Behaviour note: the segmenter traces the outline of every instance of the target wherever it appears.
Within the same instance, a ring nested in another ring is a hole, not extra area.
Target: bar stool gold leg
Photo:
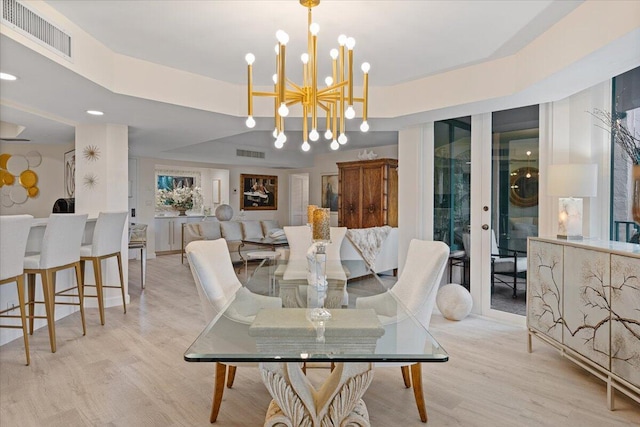
[[[54,297],[54,292],[52,292],[53,278],[50,270],[44,270],[41,274],[43,289],[45,310],[46,312],[47,324],[50,341],[50,345],[52,353],[56,353],[56,339],[55,334],[54,311],[54,305],[53,301]]]
[[[22,325],[26,357],[26,366],[30,365],[30,355],[28,335],[26,317],[25,312],[26,308],[25,306],[24,283],[24,277],[25,276],[21,275],[16,278],[17,285],[18,301],[20,308],[21,323]]]
[[[79,298],[79,302],[83,332],[83,336],[86,335],[86,327],[83,300],[84,302],[84,293],[82,279],[82,274],[80,262],[79,261],[74,264],[76,275],[78,294]]]
[[[121,253],[117,253],[116,257],[117,257],[118,268],[119,274],[121,291],[123,303],[124,312],[126,315],[126,302],[124,286],[123,270],[122,266],[122,262]]]
[[[28,305],[29,327],[29,334],[33,335],[34,328],[35,300],[35,274],[27,274],[28,284]]]
[[[92,258],[92,264],[94,272],[94,277],[96,289],[97,299],[100,319],[101,325],[105,325],[104,316],[104,312],[103,291],[102,282],[101,259],[99,258]]]

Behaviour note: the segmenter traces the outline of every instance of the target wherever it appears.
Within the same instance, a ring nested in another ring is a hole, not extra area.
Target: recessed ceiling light
[[[17,80],[17,77],[8,73],[0,72],[0,79],[2,80],[13,81]]]
[[[87,110],[86,112],[91,115],[97,116],[101,116],[105,114],[101,111],[95,110]]]

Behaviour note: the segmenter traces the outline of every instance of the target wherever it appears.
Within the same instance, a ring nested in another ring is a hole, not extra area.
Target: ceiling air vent
[[[19,31],[40,44],[41,44],[64,57],[71,59],[71,36],[61,29],[46,20],[41,16],[22,3],[16,0],[2,0],[2,19],[3,23]]]
[[[236,155],[240,157],[244,157],[260,159],[264,159],[265,157],[265,152],[254,151],[239,149],[236,150]]]

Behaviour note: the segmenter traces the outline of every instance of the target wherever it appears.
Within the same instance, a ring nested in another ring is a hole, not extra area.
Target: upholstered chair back
[[[115,253],[121,251],[122,241],[125,226],[128,214],[128,211],[122,212],[100,212],[96,224],[94,231],[91,248],[91,252],[90,256],[94,257],[98,257]]]
[[[242,286],[234,270],[225,238],[215,240],[203,240],[190,242],[185,249],[190,266],[202,304],[207,322],[211,321],[218,313],[224,309],[233,298],[238,289]]]
[[[29,215],[2,215],[0,218],[0,281],[23,274],[23,261],[29,233],[33,220],[33,216]]]
[[[306,258],[307,252],[312,243],[312,238],[311,227],[305,225],[301,226],[287,226],[283,227],[288,243],[290,251],[289,254],[289,261],[302,261],[306,262]]]
[[[409,311],[424,327],[428,329],[436,298],[437,291],[448,260],[449,248],[445,243],[438,241],[427,241],[412,239],[409,246],[406,262],[401,274],[396,283],[390,290],[403,304]]]
[[[344,239],[347,231],[347,227],[330,227],[330,236],[331,242],[327,246],[326,250],[327,256],[327,261],[338,261],[341,259],[340,254],[341,246]]]
[[[48,219],[48,222],[44,233],[38,266],[29,265],[24,267],[39,269],[46,269],[71,264],[80,260],[80,249],[88,215],[86,214],[51,214]]]

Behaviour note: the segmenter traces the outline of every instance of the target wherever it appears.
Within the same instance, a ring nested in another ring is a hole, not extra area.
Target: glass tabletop
[[[369,271],[369,275],[350,281],[344,281],[349,297],[349,304],[338,308],[325,309],[311,308],[282,308],[274,306],[272,298],[250,292],[246,287],[239,288],[234,297],[210,323],[187,350],[183,356],[187,362],[322,362],[447,362],[448,354],[419,322],[415,319],[398,299],[385,281]],[[338,263],[344,266],[345,275],[350,275],[352,270],[360,268],[357,261]],[[255,274],[253,280],[268,280],[266,275]],[[294,264],[280,261],[277,267],[281,269]],[[269,301],[269,308],[260,308],[263,301]],[[327,281],[332,282],[328,273]]]
[[[277,247],[288,246],[288,242],[286,236],[281,236],[276,238],[269,237],[259,238],[245,238],[240,241],[244,244],[249,244],[269,246],[273,247]]]

